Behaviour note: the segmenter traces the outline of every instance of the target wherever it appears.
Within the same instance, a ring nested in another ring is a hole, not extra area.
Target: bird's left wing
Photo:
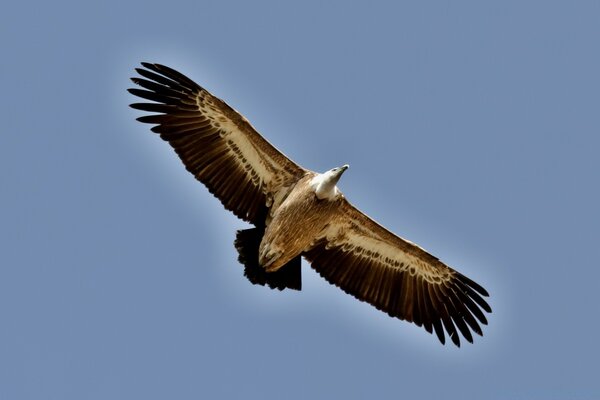
[[[304,255],[316,271],[331,283],[359,299],[367,302],[390,315],[423,326],[430,334],[434,329],[441,343],[445,342],[444,329],[456,345],[460,346],[459,332],[471,343],[473,339],[470,330],[482,335],[481,329],[477,321],[488,324],[482,310],[491,312],[491,308],[482,297],[489,294],[481,286],[443,263],[435,257],[416,245],[395,235],[371,219],[342,198],[336,215],[332,217],[330,223],[313,245]]]
[[[246,221],[260,225],[264,222],[265,213],[273,204],[280,202],[287,191],[306,171],[292,161],[263,138],[241,114],[184,75],[168,67],[158,64],[142,63],[144,68],[135,69],[142,77],[131,78],[133,82],[144,89],[129,89],[130,93],[153,102],[135,103],[130,106],[140,110],[156,113],[138,118],[141,122],[155,124],[152,131],[157,133],[174,148],[187,169],[217,197],[227,209]]]

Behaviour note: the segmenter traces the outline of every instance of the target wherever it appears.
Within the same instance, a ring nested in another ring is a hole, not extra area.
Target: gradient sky
[[[2,130],[0,152],[0,399],[398,398],[433,399],[600,399],[598,376],[598,304],[600,216],[600,4],[596,1],[321,2],[209,1],[79,2],[59,1],[6,3],[0,16]],[[493,310],[483,336],[459,349],[440,343],[422,329],[390,318],[325,282],[305,263],[303,292],[278,292],[247,283],[233,246],[235,229],[246,228],[187,173],[170,148],[135,119],[140,113],[130,109],[129,78],[140,61],[159,62],[180,70],[243,113],[264,136],[302,166],[321,171],[346,163],[352,165],[339,184],[351,201],[386,227],[423,247],[488,289]]]

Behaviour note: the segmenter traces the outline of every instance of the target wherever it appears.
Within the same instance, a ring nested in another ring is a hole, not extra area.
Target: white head
[[[336,186],[337,183],[341,177],[341,175],[350,167],[347,164],[340,167],[337,167],[318,175],[313,179],[312,184],[318,199],[327,199],[331,200],[335,199],[339,195],[339,191]]]

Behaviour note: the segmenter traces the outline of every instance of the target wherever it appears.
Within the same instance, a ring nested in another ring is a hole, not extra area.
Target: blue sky
[[[6,4],[0,17],[2,130],[0,152],[0,399],[320,398],[595,399],[600,397],[598,378],[598,282],[600,103],[599,3],[594,1],[414,2],[257,2],[191,1],[99,2],[93,5],[61,1]],[[172,150],[135,119],[129,78],[140,61],[159,62],[180,70],[243,113],[262,134],[302,166],[320,171],[346,163],[352,165],[339,186],[354,204],[393,231],[417,243],[490,290],[493,311],[483,337],[459,349],[442,345],[424,330],[390,318],[329,285],[304,263],[302,292],[275,292],[246,282],[233,245],[235,230],[248,226],[230,214],[180,164]]]

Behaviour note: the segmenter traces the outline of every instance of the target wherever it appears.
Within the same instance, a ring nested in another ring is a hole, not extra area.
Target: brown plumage
[[[152,129],[173,147],[187,169],[236,216],[255,225],[253,229],[238,231],[235,244],[247,276],[252,282],[280,289],[287,287],[300,290],[300,257],[305,257],[320,275],[346,292],[395,317],[423,326],[430,334],[434,331],[443,344],[447,332],[455,345],[460,346],[460,334],[469,342],[473,342],[472,331],[482,336],[481,324],[488,324],[483,311],[492,312],[484,298],[489,295],[482,287],[414,244],[393,234],[351,205],[335,185],[347,167],[336,168],[321,174],[300,167],[270,144],[235,110],[177,71],[158,64],[142,63],[143,67],[135,70],[142,76],[131,80],[144,89],[129,89],[130,93],[153,102],[133,103],[133,108],[154,113],[140,117],[139,121],[156,125]]]

